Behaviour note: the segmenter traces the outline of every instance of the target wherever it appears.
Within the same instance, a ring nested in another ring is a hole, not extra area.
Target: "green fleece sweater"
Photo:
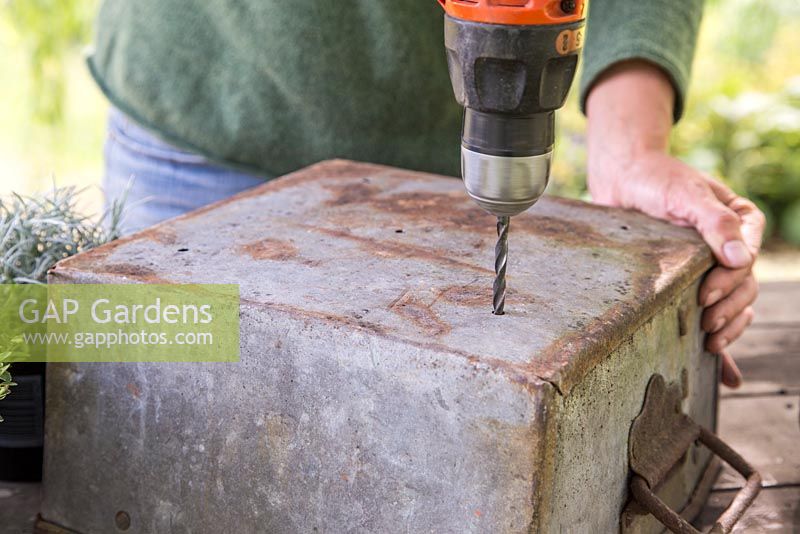
[[[215,161],[274,177],[323,159],[340,157],[453,175],[458,175],[461,110],[454,100],[444,57],[442,10],[434,0],[349,0],[334,2],[319,0],[104,0],[98,19],[95,49],[88,59],[91,72],[111,103],[165,140],[204,155]],[[591,0],[589,13],[581,101],[597,76],[611,64],[629,58],[644,58],[661,66],[673,82],[677,95],[676,120],[681,114],[702,8],[702,0]]]

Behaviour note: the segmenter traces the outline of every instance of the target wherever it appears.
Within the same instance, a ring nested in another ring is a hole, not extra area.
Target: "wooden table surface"
[[[745,384],[737,391],[721,388],[718,430],[721,436],[761,472],[765,488],[734,530],[738,533],[800,533],[800,283],[763,283],[756,307],[756,319],[744,336],[731,349],[745,377]],[[39,505],[40,484],[0,484],[0,533],[5,534],[29,534]],[[741,486],[743,479],[726,468],[721,474],[707,504],[696,523],[698,527],[708,527],[724,509]]]

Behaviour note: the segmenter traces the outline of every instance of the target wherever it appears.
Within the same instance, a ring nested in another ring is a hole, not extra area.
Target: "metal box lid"
[[[60,262],[50,273],[52,282],[149,283],[239,283],[242,306],[258,306],[282,314],[328,322],[344,330],[356,329],[413,346],[437,350],[502,373],[512,380],[527,385],[547,380],[564,394],[615,347],[711,266],[711,254],[694,231],[676,227],[633,212],[547,196],[511,223],[506,316],[491,315],[495,220],[470,201],[458,179],[335,159],[314,165],[229,199]]]

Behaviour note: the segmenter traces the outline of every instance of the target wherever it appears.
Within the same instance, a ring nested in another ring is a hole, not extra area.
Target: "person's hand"
[[[678,225],[694,227],[712,250],[718,262],[705,279],[699,292],[699,303],[705,307],[701,326],[707,333],[706,349],[723,357],[722,382],[731,387],[739,387],[741,374],[725,348],[740,336],[753,319],[752,304],[757,295],[758,287],[751,269],[759,250],[765,217],[752,202],[735,194],[725,185],[666,154],[669,131],[672,124],[673,89],[666,77],[659,69],[645,62],[636,61],[618,65],[605,74],[594,87],[587,102],[589,122],[589,166],[588,185],[594,201],[600,204],[634,209]]]
[[[759,249],[764,225],[764,216],[751,201],[737,196],[726,186],[660,151],[645,151],[634,156],[631,161],[606,161],[603,168],[594,168],[589,184],[593,199],[597,203],[634,209],[678,225],[694,227],[709,245],[719,264],[709,272],[700,289],[698,302],[705,307],[701,327],[707,332],[706,347],[710,352],[720,354],[724,360],[722,382],[731,387],[737,387],[741,381],[741,375],[725,348],[740,336],[753,319],[752,304],[757,295],[758,287],[752,272],[752,266]]]

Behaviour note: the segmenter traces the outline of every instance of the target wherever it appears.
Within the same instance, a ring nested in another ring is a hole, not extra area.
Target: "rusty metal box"
[[[239,283],[241,300],[241,363],[231,364],[58,364],[48,370],[45,482],[41,529],[59,527],[82,533],[330,532],[552,533],[660,532],[663,527],[646,515],[621,516],[629,499],[629,432],[654,374],[682,388],[681,408],[703,426],[714,427],[717,359],[704,352],[696,296],[700,279],[711,264],[710,254],[696,234],[634,213],[550,197],[512,221],[507,316],[490,314],[495,222],[472,203],[455,179],[359,163],[331,160],[300,171],[233,198],[61,262],[50,274],[50,283]],[[692,447],[673,470],[662,497],[679,510],[687,505],[711,460],[708,452]]]

